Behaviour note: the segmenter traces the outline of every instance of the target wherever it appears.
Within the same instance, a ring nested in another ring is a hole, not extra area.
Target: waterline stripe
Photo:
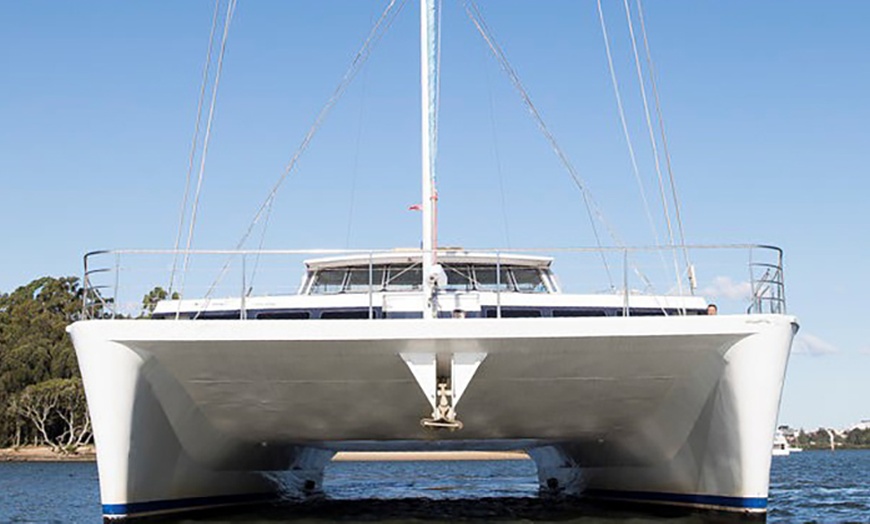
[[[587,489],[583,494],[595,498],[634,500],[644,502],[666,503],[739,509],[767,510],[768,499],[763,497],[740,497],[709,495],[632,491],[597,489]]]
[[[146,513],[152,513],[172,511],[180,511],[188,509],[202,509],[215,506],[236,505],[269,502],[277,499],[278,495],[274,493],[261,493],[257,494],[230,495],[206,497],[199,497],[153,501],[116,504],[102,504],[102,511],[104,516],[128,516]]]

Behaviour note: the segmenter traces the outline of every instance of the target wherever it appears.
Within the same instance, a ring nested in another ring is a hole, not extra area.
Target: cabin
[[[424,305],[421,252],[395,252],[319,258],[305,261],[305,275],[296,295],[258,296],[187,300],[165,300],[160,302],[153,313],[153,319],[244,320],[383,319],[422,318]],[[553,258],[532,255],[476,253],[457,250],[439,252],[436,262],[441,273],[436,295],[439,318],[541,318],[706,315],[706,301],[699,296],[642,295],[619,293],[593,294],[565,294],[551,268]]]

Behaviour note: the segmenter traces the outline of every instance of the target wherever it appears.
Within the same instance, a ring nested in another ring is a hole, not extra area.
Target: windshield
[[[419,291],[422,287],[422,268],[419,263],[380,265],[322,269],[314,272],[309,276],[311,283],[308,293],[317,295],[347,293]],[[549,293],[546,276],[547,270],[533,267],[502,265],[498,271],[494,264],[478,264],[444,263],[443,267],[447,276],[447,285],[441,290],[448,292],[494,291],[528,293]]]

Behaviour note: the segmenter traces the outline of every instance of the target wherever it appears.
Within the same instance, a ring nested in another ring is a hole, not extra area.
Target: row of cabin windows
[[[619,308],[548,308],[544,309],[503,307],[501,311],[501,318],[580,317],[623,317],[623,310]],[[296,310],[249,312],[248,318],[265,320],[310,319],[369,319],[369,310],[365,308],[348,310],[322,310],[318,311]],[[680,311],[673,309],[666,310],[650,308],[636,309],[630,310],[629,315],[633,317],[646,316],[672,316],[679,315]],[[239,319],[239,311],[203,312],[198,318],[205,320],[214,320]],[[408,312],[398,312],[385,315],[381,308],[374,308],[372,313],[374,318],[420,318],[420,313]],[[471,318],[476,317],[495,318],[499,315],[495,307],[485,307],[479,312],[468,312],[466,317]],[[706,310],[688,310],[687,315],[701,315],[706,314]],[[450,316],[450,312],[443,312],[443,316]]]
[[[422,287],[422,268],[420,264],[411,265],[376,265],[371,268],[363,267],[323,269],[314,273],[308,294],[319,294],[359,293],[373,291],[419,291]],[[447,285],[441,289],[447,291],[493,291],[535,293],[545,293],[549,291],[542,270],[535,268],[512,266],[502,266],[499,272],[493,265],[451,264],[443,265],[447,278]]]

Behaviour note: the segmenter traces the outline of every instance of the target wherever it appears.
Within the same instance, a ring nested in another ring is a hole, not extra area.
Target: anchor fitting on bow
[[[453,391],[449,387],[447,380],[438,383],[438,402],[432,414],[432,418],[425,418],[421,420],[421,425],[425,427],[436,429],[448,429],[452,431],[462,429],[463,425],[461,421],[457,420],[456,413],[453,406]]]

